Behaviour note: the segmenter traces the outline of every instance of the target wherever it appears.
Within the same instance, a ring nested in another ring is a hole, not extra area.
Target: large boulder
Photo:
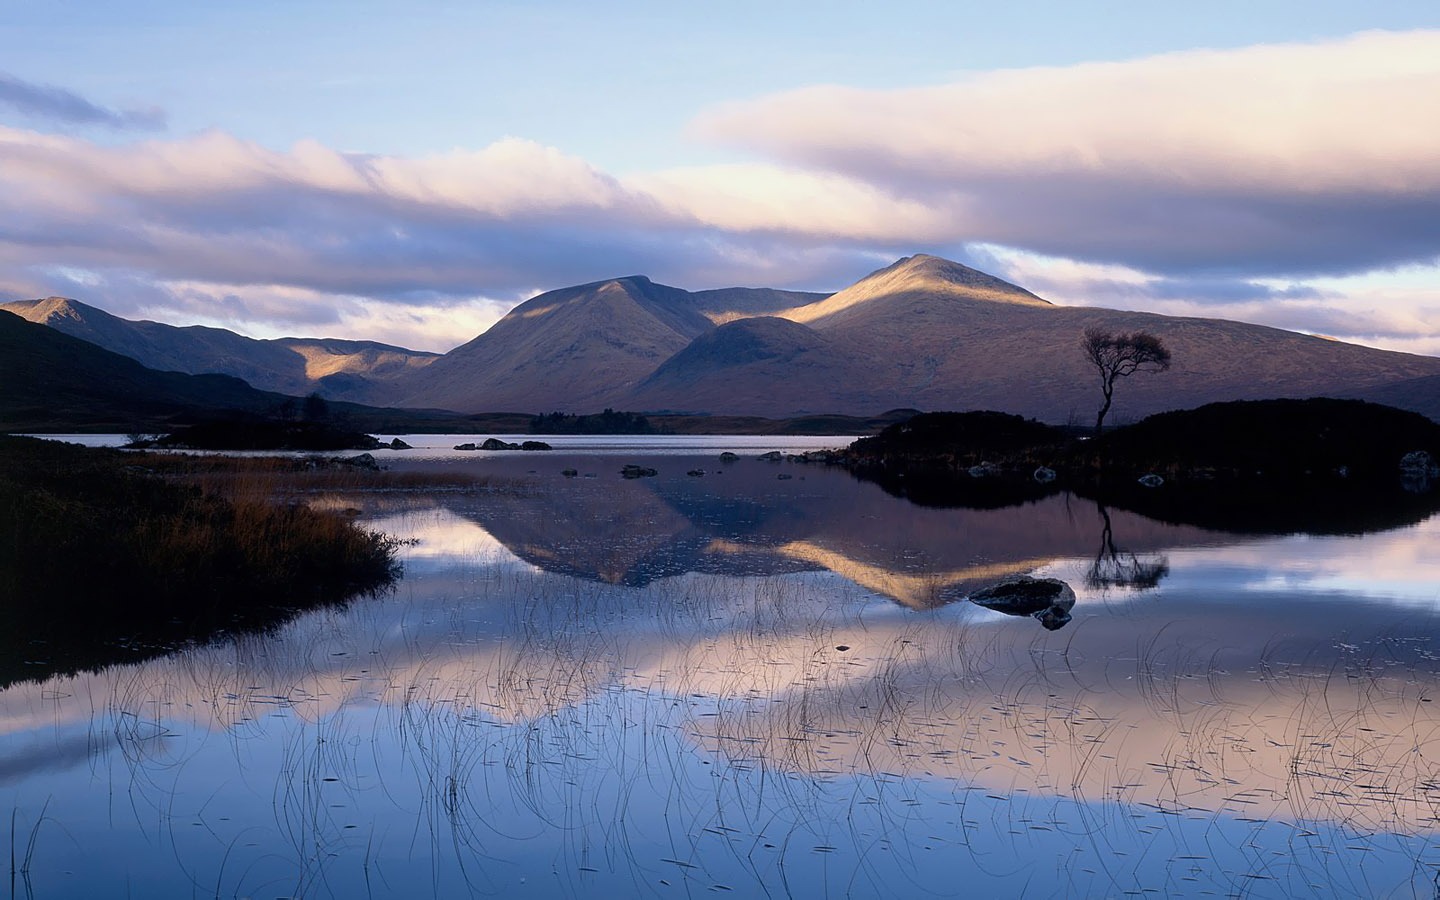
[[[1008,615],[1034,617],[1048,630],[1057,630],[1069,622],[1076,599],[1073,589],[1064,581],[1053,578],[1038,578],[1026,575],[1010,577],[970,595],[968,600],[982,607]]]

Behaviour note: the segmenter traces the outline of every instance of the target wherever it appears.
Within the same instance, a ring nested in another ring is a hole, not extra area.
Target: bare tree
[[[1117,378],[1129,376],[1137,371],[1161,372],[1170,368],[1171,355],[1159,337],[1143,332],[1117,334],[1092,325],[1085,329],[1081,345],[1087,358],[1098,370],[1102,381],[1103,403],[1098,413],[1095,428],[1096,438],[1101,434],[1104,419],[1112,405],[1114,385]]]

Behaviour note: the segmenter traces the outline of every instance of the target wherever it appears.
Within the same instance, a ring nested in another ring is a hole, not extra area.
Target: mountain
[[[196,375],[152,370],[130,358],[45,326],[29,322],[12,313],[0,311],[0,408],[0,431],[10,432],[48,429],[57,423],[65,427],[111,427],[122,430],[157,426],[212,410],[238,410],[259,413],[277,406],[289,398],[256,390],[237,377],[216,374]]]
[[[631,276],[547,292],[517,306],[486,332],[423,369],[397,380],[386,397],[394,403],[461,410],[594,411],[611,404],[672,356],[721,323],[808,304],[826,295],[758,289],[735,288],[694,293],[653,282],[644,276]]]
[[[215,373],[237,376],[259,389],[295,395],[317,392],[326,398],[364,401],[377,392],[377,384],[432,363],[440,355],[372,342],[309,338],[252,339],[224,329],[200,326],[178,327],[150,321],[134,321],[120,318],[95,307],[67,298],[49,298],[0,304],[1,309],[136,360],[153,369],[194,374]]]
[[[1162,339],[1173,356],[1172,369],[1161,374],[1138,373],[1118,383],[1109,422],[1118,424],[1156,412],[1227,400],[1323,396],[1369,399],[1440,418],[1440,358],[1385,351],[1242,322],[1052,304],[1021,287],[953,261],[918,254],[899,260],[833,295],[747,288],[691,292],[635,275],[550,291],[518,305],[486,332],[440,357],[372,343],[297,339],[254,341],[219,329],[181,328],[119,319],[74,301],[50,300],[18,304],[27,315],[158,366],[189,370],[214,368],[301,394],[317,388],[328,396],[363,397],[368,403],[457,412],[596,412],[606,407],[639,411],[789,418],[825,413],[868,416],[887,409],[963,410],[994,409],[1055,422],[1093,423],[1100,397],[1099,379],[1080,349],[1081,334],[1091,326],[1115,332],[1147,331]]]
[[[936,410],[996,409],[1057,422],[1090,422],[1099,403],[1098,376],[1080,351],[1080,336],[1090,325],[1118,332],[1145,331],[1158,335],[1172,352],[1174,366],[1164,374],[1135,374],[1117,386],[1113,422],[1219,400],[1352,395],[1435,415],[1440,409],[1440,359],[1373,349],[1261,326],[1216,319],[1186,318],[1097,308],[1056,306],[1017,286],[953,262],[922,255],[903,259],[830,297],[778,314],[809,333],[787,332],[795,351],[785,361],[764,354],[697,352],[703,345],[676,354],[633,390],[613,402],[623,408],[786,416],[817,410],[858,413],[899,406]],[[743,345],[741,334],[727,339]]]

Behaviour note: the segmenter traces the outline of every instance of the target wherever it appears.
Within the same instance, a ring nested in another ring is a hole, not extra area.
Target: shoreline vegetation
[[[1440,507],[1440,425],[1425,416],[1363,401],[1316,398],[1304,400],[1232,401],[1152,416],[1091,438],[1070,430],[999,412],[928,413],[856,441],[830,459],[855,475],[920,505],[994,507],[1035,500],[1062,490],[1163,520],[1252,533],[1301,531],[1337,533],[1417,522]]]
[[[371,435],[326,422],[305,421],[231,419],[195,424],[150,439],[133,434],[127,449],[263,451],[304,451],[371,450],[389,447],[400,450],[405,447],[382,443]]]
[[[300,472],[307,460],[206,458],[88,448],[39,439],[0,436],[0,596],[8,598],[2,608],[0,684],[164,652],[182,642],[207,639],[226,630],[270,628],[300,611],[385,591],[400,574],[394,539],[359,527],[344,514],[314,508],[285,496],[298,480],[335,487],[386,474],[364,472]]]

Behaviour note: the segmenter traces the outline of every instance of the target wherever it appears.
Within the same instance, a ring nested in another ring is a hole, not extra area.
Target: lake
[[[144,896],[686,896],[711,892],[753,896],[1434,896],[1440,869],[1440,517],[1414,514],[1381,531],[1269,535],[1157,520],[1065,493],[995,509],[920,507],[836,468],[755,459],[760,452],[840,446],[847,438],[551,438],[553,453],[475,454],[449,448],[480,436],[403,436],[419,449],[375,454],[396,468],[466,470],[486,477],[476,488],[316,495],[311,503],[358,510],[361,523],[405,539],[405,575],[390,594],[305,614],[268,633],[223,636],[146,661],[68,677],[45,677],[45,647],[34,648],[35,677],[0,690],[0,825],[12,851],[12,895],[43,897]],[[973,592],[1018,573],[1063,579],[1077,593],[1072,622],[1057,631],[968,602]],[[624,463],[655,467],[655,477],[621,478]]]

